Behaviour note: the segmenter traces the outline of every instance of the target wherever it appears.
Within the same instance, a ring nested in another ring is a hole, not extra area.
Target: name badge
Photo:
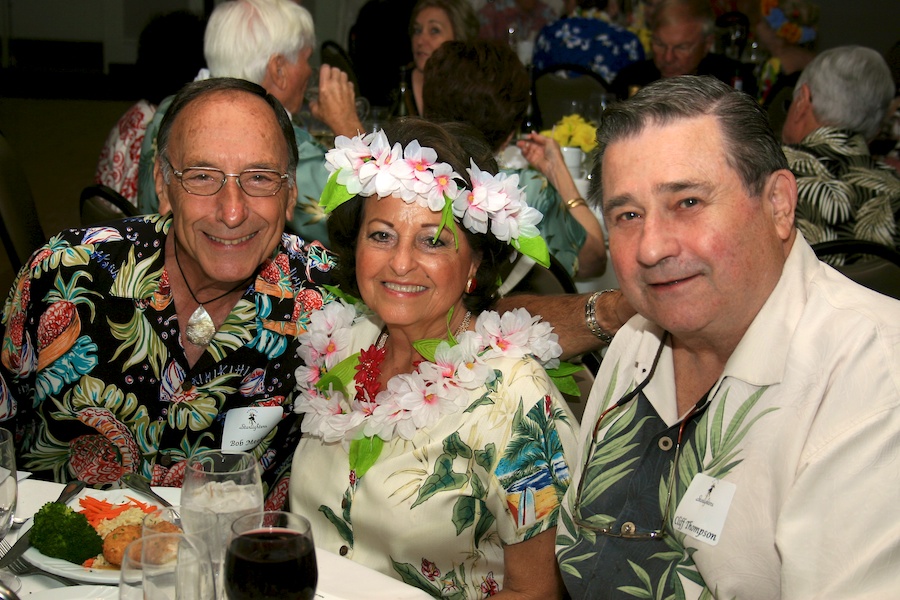
[[[674,528],[688,536],[712,546],[718,544],[736,488],[735,483],[711,477],[703,473],[698,473],[691,482],[676,510],[673,522]]]
[[[225,453],[233,453],[252,450],[273,430],[282,417],[283,409],[279,406],[262,406],[258,407],[244,407],[231,409],[226,413],[221,450]]]

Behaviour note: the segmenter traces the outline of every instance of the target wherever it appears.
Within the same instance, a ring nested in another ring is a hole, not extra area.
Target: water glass
[[[193,510],[198,509],[209,510],[217,515],[218,523],[218,534],[213,546],[219,550],[212,552],[217,574],[221,572],[222,551],[228,540],[230,526],[235,519],[246,514],[262,511],[264,501],[260,473],[257,461],[248,452],[225,453],[216,449],[196,454],[187,460],[181,494],[181,507]],[[217,576],[217,585],[221,586],[221,578]]]
[[[224,567],[224,588],[230,600],[256,600],[267,598],[310,600],[314,599],[317,582],[317,567],[315,550],[309,521],[300,515],[279,511],[264,511],[239,518],[233,522]]]
[[[216,596],[212,564],[207,546],[199,537],[187,534],[158,533],[134,540],[125,549],[120,571],[119,600],[215,600]]]
[[[233,520],[241,515],[263,510],[263,494],[260,473],[257,461],[248,452],[226,453],[216,450],[200,452],[188,459],[185,471],[181,497],[181,506],[191,509],[207,509],[219,515],[220,527],[227,530]]]

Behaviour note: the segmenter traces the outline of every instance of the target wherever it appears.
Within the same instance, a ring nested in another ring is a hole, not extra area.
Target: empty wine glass
[[[317,567],[315,551],[309,521],[300,515],[279,511],[266,511],[237,518],[231,526],[231,537],[227,549],[224,570],[224,588],[230,600],[256,600],[267,598],[310,600],[314,597],[317,581]]]
[[[0,428],[0,539],[6,536],[11,527],[17,503],[17,474],[15,460],[15,451],[13,434],[7,430]],[[21,588],[21,581],[13,574],[5,570],[0,573],[0,580],[9,588],[15,592]]]
[[[132,541],[125,549],[120,570],[119,600],[215,600],[216,596],[212,564],[207,546],[199,537],[187,534],[165,533],[157,533]]]

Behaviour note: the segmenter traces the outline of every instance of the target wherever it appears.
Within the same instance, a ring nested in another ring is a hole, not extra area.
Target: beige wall
[[[29,181],[45,235],[49,237],[63,229],[79,226],[78,203],[81,190],[92,182],[100,149],[110,129],[131,104],[130,102],[71,100],[43,100],[12,98],[0,98],[0,129],[6,137],[16,153]],[[0,296],[3,300],[13,276],[8,258],[0,248]]]

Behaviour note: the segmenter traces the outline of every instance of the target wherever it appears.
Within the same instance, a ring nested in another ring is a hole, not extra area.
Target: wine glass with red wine
[[[254,600],[268,598],[310,600],[314,598],[317,581],[317,565],[314,545],[309,521],[300,515],[279,511],[266,511],[243,516],[233,522],[224,565],[224,586],[228,600]]]

